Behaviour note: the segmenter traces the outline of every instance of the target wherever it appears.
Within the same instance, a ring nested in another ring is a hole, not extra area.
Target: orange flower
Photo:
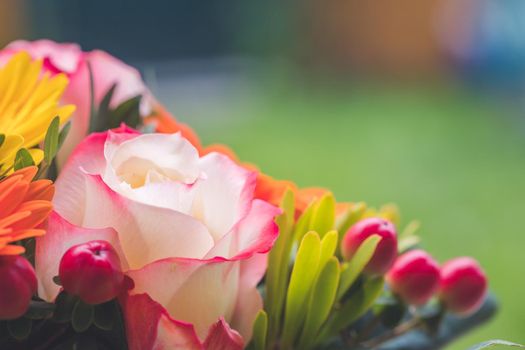
[[[0,255],[15,255],[23,253],[25,250],[22,246],[9,244],[20,240],[45,234],[45,230],[39,227],[46,219],[52,210],[52,205],[51,201],[54,194],[54,186],[50,180],[44,180],[32,181],[37,172],[38,168],[33,166],[21,169],[0,181]]]

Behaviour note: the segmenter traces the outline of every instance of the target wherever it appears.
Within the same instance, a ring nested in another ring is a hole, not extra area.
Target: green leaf
[[[57,149],[60,150],[71,128],[71,122],[69,121],[64,125],[62,129],[59,133]]]
[[[328,317],[335,301],[338,283],[339,283],[340,271],[338,258],[331,256],[317,278],[313,291],[311,295],[306,318],[298,348],[299,349],[307,349],[314,346],[314,341],[319,330],[322,325]]]
[[[290,253],[293,243],[293,239],[292,230],[294,222],[295,208],[295,199],[293,191],[287,189],[281,201],[281,206],[283,213],[275,220],[279,227],[279,236],[269,254],[268,267],[266,277],[266,287],[267,293],[265,306],[268,312],[269,322],[268,341],[271,344],[276,337],[279,330],[282,317],[282,312],[289,273],[289,264],[291,260]]]
[[[315,202],[312,202],[303,212],[296,222],[294,229],[294,242],[300,242],[305,234],[309,231],[309,226],[315,207]]]
[[[29,318],[21,317],[14,320],[9,321],[7,325],[8,330],[11,336],[17,340],[24,340],[30,335],[32,327],[32,322]]]
[[[55,309],[55,304],[43,301],[39,301],[31,300],[29,307],[27,311],[24,316],[24,317],[35,320],[43,319],[48,318],[52,316]]]
[[[317,271],[319,263],[321,243],[319,236],[316,232],[309,232],[304,237],[301,242],[292,271],[286,300],[285,317],[282,339],[283,348],[291,348],[301,326],[306,312],[309,295],[314,282],[315,274],[311,271]]]
[[[44,141],[44,160],[47,164],[51,164],[52,161],[56,155],[58,151],[59,129],[60,118],[57,115],[52,121],[49,126],[46,133]]]
[[[56,308],[54,313],[53,318],[56,322],[61,323],[69,322],[71,320],[73,311],[77,301],[77,298],[65,292],[61,292],[57,297],[55,301]]]
[[[334,229],[335,223],[335,199],[332,193],[327,193],[316,203],[315,208],[313,212],[309,226],[309,230],[318,232],[321,238],[330,230]]]
[[[372,235],[365,240],[359,247],[351,260],[343,265],[341,273],[341,277],[337,297],[337,299],[341,299],[343,296],[357,279],[374,254],[376,248],[381,239],[380,235]]]
[[[120,104],[111,114],[110,125],[109,123],[110,128],[114,128],[118,127],[122,122],[132,127],[136,127],[140,122],[141,118],[140,113],[140,104],[142,97],[140,94]]]
[[[338,234],[336,230],[332,230],[325,235],[321,241],[321,250],[319,266],[319,271],[321,271],[330,258],[333,256],[338,244]]]
[[[253,348],[255,350],[266,350],[266,341],[268,326],[268,316],[264,310],[260,310],[257,315],[254,323],[253,330],[253,338],[252,336]]]
[[[366,210],[366,204],[363,202],[359,202],[357,203],[351,203],[349,209],[342,215],[338,218],[335,225],[337,229],[340,234],[340,240],[344,235],[348,229],[361,219]]]
[[[478,350],[486,348],[500,345],[503,346],[512,347],[525,348],[525,346],[520,344],[507,341],[503,340],[491,340],[476,345],[468,349],[471,350]]]
[[[5,140],[5,134],[0,134],[0,147],[2,146]]]
[[[94,320],[94,307],[91,305],[85,303],[79,299],[78,299],[73,309],[72,318],[72,326],[74,330],[78,333],[84,332],[90,327]]]
[[[35,165],[35,164],[28,150],[24,148],[22,148],[17,151],[15,158],[14,165],[14,169],[15,171],[29,166]]]
[[[99,328],[103,330],[109,331],[113,328],[115,321],[115,314],[117,311],[114,305],[115,301],[110,301],[105,303],[94,306],[94,317],[93,321],[95,325]]]
[[[336,334],[340,331],[349,326],[367,312],[379,296],[383,290],[384,285],[384,281],[383,277],[374,277],[366,280],[360,288],[348,298],[348,300],[340,308],[336,310],[325,324],[322,329],[316,342],[322,342],[331,336]]]

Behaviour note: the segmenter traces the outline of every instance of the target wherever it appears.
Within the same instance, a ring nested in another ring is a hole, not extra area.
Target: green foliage
[[[266,350],[266,340],[268,328],[268,318],[267,314],[264,310],[260,310],[257,315],[254,323],[253,332],[253,350]]]
[[[7,323],[7,327],[10,335],[15,339],[20,341],[26,339],[30,335],[32,327],[32,322],[30,319],[23,317],[17,318],[19,319],[12,320]]]
[[[100,102],[97,109],[93,101],[90,124],[90,131],[95,132],[99,132],[110,129],[119,127],[122,122],[132,127],[138,127],[141,121],[140,106],[142,95],[135,96],[123,102],[115,108],[111,108],[110,104],[117,86],[115,83],[108,90]]]
[[[367,278],[360,287],[343,303],[341,307],[333,312],[330,318],[325,324],[320,333],[317,342],[321,342],[326,340],[330,337],[336,335],[342,330],[350,325],[366,313],[367,310],[371,308],[374,302],[379,296],[383,290],[384,285],[384,281],[382,277]]]
[[[341,279],[337,296],[340,300],[343,296],[357,279],[374,254],[376,248],[381,239],[380,235],[372,235],[363,242],[358,249],[352,258],[348,263],[344,263],[342,267]]]
[[[14,170],[16,171],[18,170],[26,167],[35,165],[35,163],[29,152],[26,148],[22,148],[17,151],[15,158],[14,165]]]
[[[252,349],[273,349],[276,345],[283,349],[311,349],[324,337],[334,336],[342,329],[349,326],[370,309],[374,301],[382,291],[383,279],[361,279],[363,283],[355,288],[350,288],[358,281],[364,267],[372,256],[381,237],[375,235],[364,241],[350,262],[341,263],[338,258],[340,240],[337,228],[343,227],[345,231],[365,214],[366,207],[363,203],[352,204],[342,217],[336,219],[335,199],[331,193],[313,201],[296,220],[295,202],[294,193],[290,190],[284,194],[281,204],[282,213],[276,220],[280,230],[280,234],[269,256],[266,278],[265,314],[259,313],[254,328],[254,341],[250,344]]]
[[[280,328],[282,311],[286,293],[288,273],[289,273],[290,253],[294,238],[292,230],[294,222],[295,208],[295,198],[292,191],[288,190],[283,197],[281,204],[283,212],[276,220],[279,227],[279,236],[269,254],[268,269],[267,268],[266,289],[267,297],[265,303],[269,318],[268,342],[272,343],[275,339]]]
[[[313,213],[312,214],[309,225],[309,231],[313,231],[318,232],[321,238],[325,235],[328,231],[333,229],[335,224],[335,199],[332,193],[327,193],[318,201],[314,205]]]
[[[299,247],[294,265],[292,271],[286,299],[285,314],[285,318],[282,337],[282,343],[284,348],[290,348],[294,342],[305,316],[308,298],[316,276],[316,272],[319,266],[321,243],[319,236],[316,232],[309,232],[303,238]]]
[[[86,331],[90,327],[94,320],[94,306],[87,304],[83,302],[78,298],[73,310],[71,322],[74,330],[79,333]]]
[[[313,347],[316,336],[321,326],[328,317],[331,310],[336,299],[336,295],[340,274],[340,270],[339,261],[333,255],[325,264],[316,281],[311,294],[305,322],[298,347],[300,349],[306,349]]]

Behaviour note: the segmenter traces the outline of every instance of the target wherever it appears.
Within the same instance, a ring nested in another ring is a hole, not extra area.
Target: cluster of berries
[[[121,262],[116,252],[111,244],[105,241],[90,241],[70,248],[62,257],[59,268],[59,276],[61,285],[67,293],[77,296],[86,303],[92,305],[101,304],[116,298],[126,287],[126,279],[121,267]],[[15,319],[24,315],[28,309],[32,296],[37,292],[37,280],[34,269],[30,262],[21,255],[14,255],[10,256],[0,256],[0,320]]]
[[[420,249],[412,250],[398,256],[397,236],[395,226],[389,221],[378,218],[367,218],[358,222],[347,231],[343,239],[341,247],[343,258],[347,260],[351,259],[363,241],[372,235],[379,235],[381,239],[371,259],[365,268],[364,273],[368,275],[385,275],[387,281],[392,292],[406,304],[418,306],[426,304],[432,297],[437,296],[439,300],[448,311],[462,315],[467,315],[476,311],[482,303],[487,291],[487,277],[477,261],[468,257],[459,257],[446,262],[440,267],[430,254]]]

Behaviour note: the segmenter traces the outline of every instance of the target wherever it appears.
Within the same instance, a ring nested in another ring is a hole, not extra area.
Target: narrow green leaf
[[[318,232],[321,238],[330,230],[334,229],[335,223],[335,199],[332,193],[328,193],[318,200],[310,221],[309,230]]]
[[[72,318],[72,326],[74,330],[78,333],[84,332],[90,327],[94,320],[94,307],[81,301],[82,300],[77,300],[77,301],[73,309]]]
[[[55,308],[55,304],[51,303],[48,303],[44,301],[39,301],[31,300],[29,307],[24,316],[25,317],[30,319],[37,320],[48,318],[53,315]]]
[[[20,148],[15,155],[14,168],[15,171],[29,166],[35,165],[35,164],[28,150],[24,148]]]
[[[59,133],[58,142],[58,150],[60,150],[71,128],[71,122],[67,122]]]
[[[346,213],[340,216],[337,220],[336,224],[336,228],[340,234],[339,240],[341,240],[350,227],[354,225],[355,223],[361,219],[367,208],[365,202],[359,202],[357,203],[351,203],[349,208]]]
[[[315,275],[312,271],[317,271],[319,263],[321,242],[319,236],[316,232],[309,232],[304,237],[298,250],[295,262],[293,267],[286,299],[285,318],[282,339],[283,349],[291,348],[301,326],[305,316],[309,299],[309,295],[314,281]]]
[[[468,349],[471,350],[478,350],[500,345],[503,346],[512,347],[525,348],[525,345],[520,344],[507,341],[503,340],[491,340],[476,345]]]
[[[384,289],[384,281],[383,277],[374,277],[366,280],[358,291],[357,291],[343,304],[341,308],[334,312],[330,318],[322,328],[316,343],[321,342],[338,333],[343,329],[349,326],[367,312]]]
[[[95,98],[94,77],[92,68],[91,64],[88,59],[87,61],[87,65],[89,81],[90,113],[90,120],[89,129],[90,133],[96,131],[100,131],[98,130],[97,129],[97,112],[95,104]]]
[[[52,121],[49,126],[46,133],[44,141],[44,160],[47,164],[51,164],[52,161],[56,155],[58,151],[59,133],[59,127],[60,119],[57,115]]]
[[[24,317],[21,317],[16,319],[8,321],[7,326],[9,332],[12,337],[19,341],[26,339],[30,335],[32,327],[32,320]]]
[[[111,114],[110,128],[118,127],[122,122],[132,127],[136,127],[140,122],[140,102],[143,96],[139,95],[122,102]]]
[[[321,271],[330,258],[333,257],[335,251],[337,247],[338,239],[338,234],[336,230],[332,230],[325,235],[321,241],[321,250],[319,267],[319,271]]]
[[[94,313],[93,324],[100,329],[104,330],[109,331],[113,328],[117,311],[115,307],[115,301],[110,301],[105,303],[96,305],[94,307]]]
[[[2,146],[5,140],[5,134],[0,134],[0,147]]]
[[[315,208],[315,202],[312,202],[303,212],[296,222],[294,229],[294,242],[300,242],[305,234],[309,231],[309,226],[313,212]]]
[[[334,304],[340,275],[340,270],[338,258],[331,256],[317,278],[313,291],[311,295],[305,323],[299,343],[298,349],[308,349],[313,347],[316,336],[320,328],[327,318]]]
[[[287,189],[281,201],[281,206],[283,213],[275,220],[279,227],[279,236],[269,254],[268,266],[266,277],[266,288],[267,292],[265,304],[269,320],[268,343],[272,344],[276,338],[281,326],[282,312],[289,273],[289,262],[291,261],[290,252],[293,242],[292,227],[293,229],[295,210],[295,197],[293,191]]]
[[[364,240],[350,261],[344,264],[341,273],[339,288],[337,295],[338,301],[344,295],[356,280],[372,257],[381,238],[379,235],[373,235]]]
[[[253,330],[253,335],[252,339],[254,346],[254,350],[266,350],[266,341],[268,326],[268,316],[264,310],[260,310],[257,315],[254,323]]]

